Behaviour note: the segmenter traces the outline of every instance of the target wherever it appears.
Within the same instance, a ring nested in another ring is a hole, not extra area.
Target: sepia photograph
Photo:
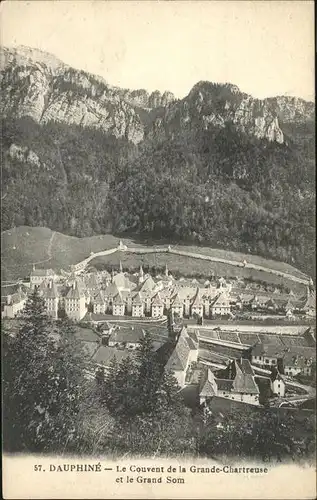
[[[1,143],[1,299],[3,491],[6,499],[180,498],[195,499],[312,499],[316,497],[316,264],[314,9],[313,1],[13,1],[0,4]]]

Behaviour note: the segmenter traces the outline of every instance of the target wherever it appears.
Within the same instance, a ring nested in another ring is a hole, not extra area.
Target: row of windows
[[[256,360],[262,361],[264,359],[265,364],[276,364],[276,359],[271,359],[265,358],[265,359],[261,356],[254,356],[252,357]]]

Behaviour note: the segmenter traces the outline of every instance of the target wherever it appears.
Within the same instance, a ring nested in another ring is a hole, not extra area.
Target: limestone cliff
[[[175,99],[171,93],[166,92],[162,94],[157,91],[150,94],[144,90],[132,91],[111,86],[101,78],[82,71],[71,68],[52,56],[43,52],[25,47],[19,47],[15,49],[1,48],[1,79],[2,97],[0,110],[3,116],[19,117],[29,116],[39,123],[45,123],[51,120],[66,123],[98,128],[118,138],[124,137],[135,143],[139,143],[144,137],[144,124],[139,112],[139,107],[147,114],[154,108],[164,106]]]
[[[254,136],[258,138],[280,143],[284,143],[283,123],[293,122],[302,123],[313,120],[314,112],[314,104],[301,99],[285,96],[260,100],[253,98],[249,95],[241,92],[237,86],[229,84],[221,85],[208,82],[198,82],[183,100],[174,103],[167,108],[164,117],[157,118],[152,125],[149,135],[153,137],[166,134],[173,135],[178,129],[185,130],[199,127],[205,129],[212,127],[223,127],[227,124],[233,124],[237,130]]]
[[[222,85],[205,82],[198,82],[184,99],[176,100],[172,93],[155,91],[150,93],[143,89],[133,90],[123,89],[109,85],[103,78],[69,67],[50,54],[26,47],[18,47],[14,49],[1,48],[1,83],[2,95],[0,110],[3,116],[14,117],[31,116],[38,124],[53,121],[102,129],[105,133],[120,138],[124,137],[137,145],[147,136],[154,139],[197,128],[223,127],[230,122],[237,130],[262,139],[283,143],[285,139],[283,129],[283,123],[295,122],[300,124],[314,119],[314,105],[301,99],[283,96],[261,100],[255,99],[241,91],[234,85]]]

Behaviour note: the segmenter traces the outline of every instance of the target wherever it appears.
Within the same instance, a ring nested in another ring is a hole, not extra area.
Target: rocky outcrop
[[[8,151],[8,154],[11,159],[20,162],[25,162],[39,167],[40,166],[40,162],[39,158],[35,152],[26,147],[20,146],[13,143],[10,147]]]
[[[136,144],[143,140],[145,127],[137,108],[142,108],[145,113],[150,112],[153,108],[165,106],[176,98],[170,93],[155,92],[151,94],[144,90],[131,91],[114,87],[108,84],[103,79],[69,67],[50,55],[37,50],[22,47],[15,49],[1,48],[1,86],[2,90],[1,111],[2,115],[16,117],[29,116],[39,123],[45,123],[53,121],[98,128],[118,138],[124,137]]]
[[[279,143],[283,143],[285,139],[281,124],[289,121],[302,122],[313,120],[314,112],[314,105],[301,99],[284,97],[270,98],[262,100],[252,98],[251,96],[240,91],[237,86],[228,84],[224,85],[213,84],[209,82],[199,82],[183,100],[175,103],[167,109],[164,118],[160,118],[155,121],[149,133],[152,137],[166,133],[172,135],[176,132],[177,128],[186,130],[199,126],[206,130],[212,127],[224,127],[228,124],[233,124],[237,130],[261,139],[265,139]]]
[[[237,130],[261,139],[283,143],[285,138],[281,123],[293,122],[304,123],[314,118],[314,105],[298,98],[280,97],[259,100],[241,92],[237,86],[229,84],[222,85],[205,82],[198,82],[184,99],[177,101],[172,93],[155,91],[150,93],[143,89],[133,90],[123,89],[109,85],[103,78],[69,67],[50,54],[25,47],[13,49],[1,48],[1,83],[2,97],[0,109],[3,116],[18,117],[29,116],[39,123],[53,121],[101,129],[107,134],[120,138],[125,138],[136,144],[140,143],[146,136],[157,139],[185,131],[200,128],[207,130],[212,127],[223,127],[232,123]]]

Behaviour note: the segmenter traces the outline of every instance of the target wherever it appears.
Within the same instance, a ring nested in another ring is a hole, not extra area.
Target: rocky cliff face
[[[168,92],[162,94],[157,91],[150,94],[144,90],[133,91],[117,88],[107,84],[103,79],[72,68],[64,64],[54,57],[40,51],[22,47],[15,49],[1,48],[1,85],[2,91],[1,112],[3,116],[20,117],[29,116],[39,123],[46,123],[51,120],[61,122],[98,128],[118,138],[124,137],[135,143],[139,143],[144,137],[144,125],[139,112],[139,107],[147,114],[154,108],[162,107],[175,100],[174,96]]]
[[[191,129],[196,126],[205,129],[212,127],[223,127],[231,122],[237,130],[259,138],[280,143],[284,143],[283,123],[293,122],[302,123],[313,120],[314,112],[314,104],[298,98],[278,97],[261,100],[253,98],[249,95],[242,92],[234,84],[220,85],[207,82],[198,82],[183,100],[174,103],[167,108],[164,116],[155,120],[149,133],[152,136],[169,134],[173,135],[177,129]]]
[[[184,99],[176,100],[172,93],[155,91],[150,93],[143,89],[132,91],[111,86],[103,79],[82,71],[71,68],[49,54],[25,47],[13,49],[1,48],[1,81],[2,97],[0,109],[3,116],[14,117],[31,116],[37,123],[46,123],[52,121],[98,128],[118,138],[124,137],[137,145],[147,136],[155,139],[195,128],[223,127],[230,122],[236,129],[259,138],[284,143],[283,123],[293,122],[304,123],[314,119],[314,105],[298,98],[280,97],[259,100],[241,92],[235,85],[219,85],[208,82],[198,82]]]

